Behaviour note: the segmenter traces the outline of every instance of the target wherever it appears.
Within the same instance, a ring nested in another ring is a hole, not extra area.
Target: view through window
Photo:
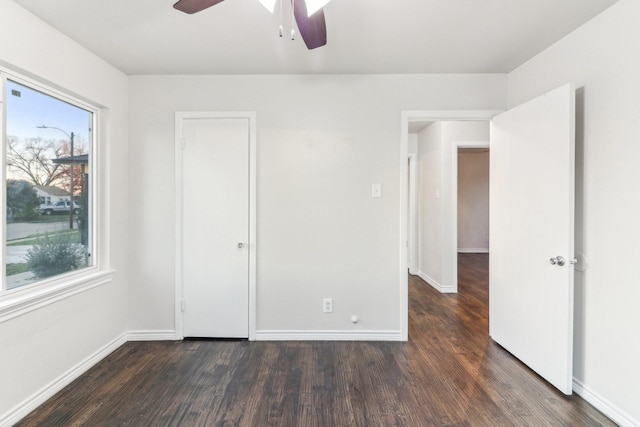
[[[4,289],[10,290],[34,283],[38,281],[91,266],[92,225],[90,173],[93,123],[93,113],[72,103],[12,80],[6,80],[5,102],[6,210],[5,272]]]

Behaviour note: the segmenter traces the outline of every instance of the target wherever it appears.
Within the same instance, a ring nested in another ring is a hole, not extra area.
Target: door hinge
[[[183,149],[184,151],[186,144],[186,139],[183,137],[180,138],[181,149]]]
[[[183,298],[183,300],[181,300],[181,311],[184,312],[185,312],[186,308],[186,302]]]

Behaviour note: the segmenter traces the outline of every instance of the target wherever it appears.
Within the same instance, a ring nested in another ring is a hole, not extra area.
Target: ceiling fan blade
[[[174,8],[185,13],[189,14],[193,14],[201,11],[207,8],[215,5],[222,2],[224,0],[180,0],[173,5]]]
[[[299,32],[307,47],[310,50],[326,45],[327,41],[326,26],[324,14],[323,10],[321,9],[308,18],[307,13],[307,8],[304,0],[292,0],[294,7],[294,13]]]

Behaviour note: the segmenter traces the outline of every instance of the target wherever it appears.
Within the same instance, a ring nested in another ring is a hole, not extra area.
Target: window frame
[[[13,289],[6,289],[6,191],[3,190],[0,202],[4,206],[0,215],[1,226],[2,248],[0,263],[3,268],[2,282],[0,286],[0,323],[81,292],[111,282],[114,272],[105,268],[103,253],[108,253],[107,241],[101,235],[101,230],[105,229],[102,225],[101,204],[100,199],[104,196],[98,192],[101,187],[101,177],[99,141],[102,134],[101,123],[101,108],[66,92],[2,67],[0,67],[0,127],[2,148],[1,155],[3,166],[0,174],[4,187],[7,179],[6,162],[7,149],[6,144],[6,93],[8,80],[17,83],[85,110],[91,113],[91,130],[89,145],[88,168],[90,172],[89,188],[90,228],[90,237],[88,250],[92,264],[81,269],[41,280]]]

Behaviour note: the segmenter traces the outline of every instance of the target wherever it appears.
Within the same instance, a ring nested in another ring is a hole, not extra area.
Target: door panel
[[[183,335],[187,337],[211,337],[248,338],[249,282],[249,253],[247,245],[249,241],[249,120],[242,118],[196,118],[183,121],[183,237]]]
[[[491,124],[490,221],[490,334],[493,339],[564,393],[572,394],[573,314],[573,266],[569,263],[574,254],[574,90],[569,84],[495,117]],[[566,260],[563,266],[551,264],[550,259],[560,256]]]

